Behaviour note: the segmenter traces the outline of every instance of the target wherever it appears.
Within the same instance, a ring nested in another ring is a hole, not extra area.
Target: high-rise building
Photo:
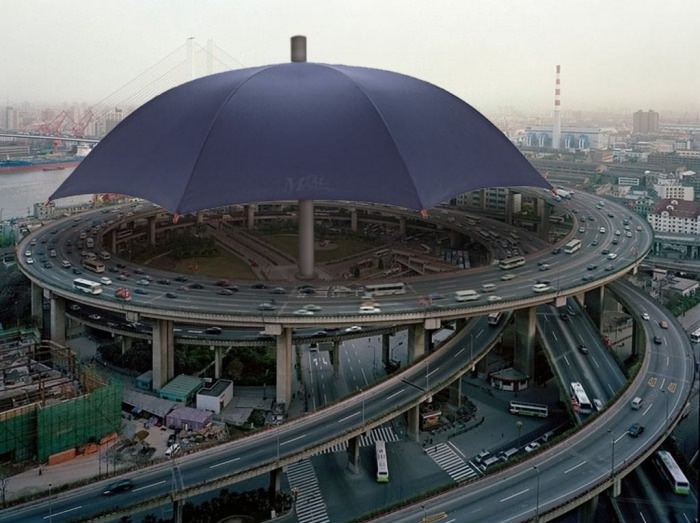
[[[659,130],[659,114],[653,110],[645,111],[639,110],[633,114],[633,134],[644,134],[657,133]]]
[[[0,129],[8,131],[14,131],[18,129],[18,115],[16,110],[11,106],[5,106],[2,116],[0,120]]]

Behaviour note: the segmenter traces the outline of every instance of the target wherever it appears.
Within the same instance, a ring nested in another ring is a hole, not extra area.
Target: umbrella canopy
[[[132,113],[103,139],[53,194],[51,199],[80,194],[107,192],[141,197],[179,214],[238,203],[299,200],[339,200],[373,202],[420,210],[434,207],[458,194],[483,187],[514,186],[551,187],[508,139],[479,112],[447,91],[421,80],[389,71],[351,66],[296,62],[236,70],[200,78],[164,92]]]

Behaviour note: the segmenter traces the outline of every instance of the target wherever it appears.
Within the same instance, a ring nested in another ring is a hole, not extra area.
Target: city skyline
[[[694,21],[700,17],[700,4],[684,0],[670,0],[662,9],[650,1],[590,2],[583,11],[578,3],[545,0],[534,5],[505,0],[457,2],[442,2],[437,6],[414,2],[326,2],[319,6],[309,0],[290,4],[279,1],[225,3],[218,1],[168,3],[168,9],[155,2],[130,0],[94,3],[81,0],[60,3],[41,0],[6,0],[3,5],[3,54],[0,58],[0,104],[19,106],[24,103],[97,105],[192,38],[201,45],[210,40],[229,55],[228,67],[248,67],[289,61],[289,38],[297,33],[308,37],[308,61],[346,64],[391,70],[420,78],[446,89],[483,112],[494,113],[512,107],[530,113],[549,114],[553,109],[555,66],[561,64],[562,111],[604,111],[628,113],[647,109],[697,120],[700,109],[700,70],[690,62],[700,44],[693,38]]]

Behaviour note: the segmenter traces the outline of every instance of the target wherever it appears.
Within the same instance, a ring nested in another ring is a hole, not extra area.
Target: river
[[[33,205],[38,202],[45,202],[48,198],[72,172],[75,168],[69,168],[58,171],[44,171],[40,170],[6,174],[0,174],[0,221],[15,218],[33,215]],[[63,198],[56,201],[57,206],[61,206],[86,202],[92,199],[92,194]]]

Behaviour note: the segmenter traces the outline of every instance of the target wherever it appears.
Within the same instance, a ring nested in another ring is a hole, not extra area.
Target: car
[[[328,335],[328,333],[327,331],[322,329],[314,332],[309,335],[312,337],[324,337]]]
[[[134,291],[135,293],[141,295],[148,295],[149,293],[147,290],[142,287],[138,287],[134,289]]]
[[[303,306],[304,309],[309,311],[316,312],[320,311],[322,308],[322,307],[315,304],[308,304]]]
[[[597,264],[590,264],[587,266],[587,270],[591,271],[597,269]]]
[[[436,301],[444,299],[446,297],[442,294],[438,293],[431,293],[426,296],[429,301]],[[487,284],[485,285],[489,285],[491,284]]]
[[[115,297],[124,300],[130,300],[131,298],[131,294],[129,290],[125,288],[122,287],[120,288],[115,289],[114,293]]]
[[[562,247],[556,247],[552,250],[552,254],[555,255],[560,253],[562,249],[560,248]],[[585,233],[585,228],[584,231]]]
[[[260,282],[258,282],[251,285],[251,288],[254,289],[260,290],[261,289],[267,289],[268,287],[268,285],[264,283]]]
[[[604,234],[606,231],[605,227],[602,227],[602,225],[599,229],[599,233],[602,234]]]
[[[311,316],[315,315],[313,311],[302,308],[303,309],[298,309],[293,312],[294,315],[301,316]]]
[[[550,269],[550,265],[546,263],[544,263],[540,265],[539,268],[540,271],[545,271]]]
[[[380,313],[381,311],[380,307],[368,305],[364,305],[359,307],[359,313],[364,314],[371,314]]]
[[[314,288],[310,287],[302,287],[297,290],[298,294],[310,296],[308,295],[314,295],[316,292]]]
[[[662,344],[663,341],[661,337],[657,335],[656,334],[653,338],[653,342],[658,345]]]
[[[130,479],[123,479],[118,481],[111,483],[103,490],[102,494],[106,496],[131,491],[134,487],[134,482]]]
[[[481,287],[486,292],[494,290],[496,287],[496,285],[492,283],[483,283]]]
[[[578,351],[583,354],[588,354],[589,350],[585,345],[581,344],[579,344],[578,347]]]
[[[660,320],[659,322],[659,326],[663,329],[668,329],[669,326],[667,321],[665,320]]]
[[[216,286],[224,287],[228,287],[230,284],[229,280],[223,279],[219,279],[221,280],[217,280],[215,283]]]
[[[119,273],[116,278],[122,281],[128,280],[128,275],[125,273]]]
[[[75,311],[79,311],[81,308],[79,304],[74,303],[69,306],[69,307],[70,310]]]
[[[604,406],[603,402],[601,400],[597,398],[593,398],[592,401],[593,404],[597,412],[599,412],[603,410],[603,406]]]
[[[581,233],[585,233],[586,231],[585,227],[579,227],[578,232]]]
[[[119,269],[115,266],[108,266],[107,269],[108,272],[114,273],[118,273],[119,271]]]
[[[170,280],[166,278],[162,278],[157,280],[156,283],[163,285],[171,285],[171,280]]]
[[[26,257],[31,257],[32,255],[32,251],[30,250],[26,250],[25,253],[24,253]]]
[[[165,296],[170,299],[177,299],[178,295],[176,293],[172,292],[167,292]]]
[[[34,259],[30,257],[31,258],[27,258],[26,261],[27,264],[32,264],[34,263]]]
[[[200,283],[196,282],[194,282],[189,285],[189,288],[194,289],[204,289],[204,285]]]
[[[507,273],[503,275],[499,278],[503,281],[507,281],[515,278],[516,277],[515,274],[511,273]]]
[[[524,451],[525,449],[525,452],[529,453],[534,451],[540,447],[539,443],[535,441],[533,441],[526,445]]]
[[[231,289],[227,288],[222,288],[217,291],[217,294],[222,295],[233,295],[234,293],[235,292]]]
[[[286,294],[287,291],[284,288],[280,287],[276,287],[272,289],[269,291],[273,294]]]
[[[643,312],[641,316],[643,320],[647,321],[650,320],[650,316],[647,312]]]
[[[355,325],[345,328],[345,332],[348,333],[357,332],[362,331],[362,327],[358,325]]]
[[[635,438],[642,434],[644,430],[644,428],[641,424],[637,423],[634,423],[629,427],[627,432],[630,436]]]
[[[612,271],[614,270],[614,266],[611,264],[607,264],[605,268],[605,271]]]
[[[590,281],[594,279],[594,276],[591,274],[585,274],[582,276],[582,280],[585,281]]]
[[[209,326],[211,327],[207,327],[204,331],[204,333],[208,334],[219,335],[223,332],[222,331],[221,327],[215,326]]]
[[[72,265],[70,261],[65,259],[61,261],[61,266],[64,268],[71,268]]]
[[[49,269],[53,268],[53,264],[52,263],[47,261],[43,265],[44,268]]]
[[[258,310],[263,311],[271,311],[276,309],[275,305],[271,303],[267,302],[263,302],[258,305]]]
[[[595,239],[591,242],[591,246],[597,246],[599,243],[597,239]]]
[[[102,319],[102,318],[99,314],[95,313],[88,315],[88,318],[94,321],[98,321]]]
[[[144,278],[142,278],[136,281],[137,285],[143,286],[147,286],[150,285],[150,281]]]
[[[82,272],[79,268],[73,267],[72,269],[72,273],[77,275],[82,273]]]
[[[604,249],[601,251],[601,255],[607,256],[608,255],[610,251],[608,249]]]
[[[569,321],[570,318],[568,313],[566,312],[560,312],[559,316],[562,321]]]
[[[183,276],[178,276],[174,278],[174,280],[181,283],[189,281],[187,280],[189,279]]]
[[[104,276],[100,278],[100,282],[104,285],[110,285],[112,284],[112,280],[109,278]]]
[[[489,295],[487,299],[490,302],[502,301],[502,297],[498,295]]]
[[[551,290],[551,288],[548,284],[542,283],[537,283],[533,285],[532,290],[537,293],[547,292],[547,291]]]
[[[614,260],[619,256],[615,253],[609,253],[608,255],[608,259],[610,260]]]
[[[165,451],[165,456],[171,458],[169,457],[173,457],[179,453],[181,449],[181,447],[179,443],[176,442],[167,447]]]
[[[146,273],[145,272],[142,268],[138,267],[137,266],[134,270],[134,273],[142,275]]]

